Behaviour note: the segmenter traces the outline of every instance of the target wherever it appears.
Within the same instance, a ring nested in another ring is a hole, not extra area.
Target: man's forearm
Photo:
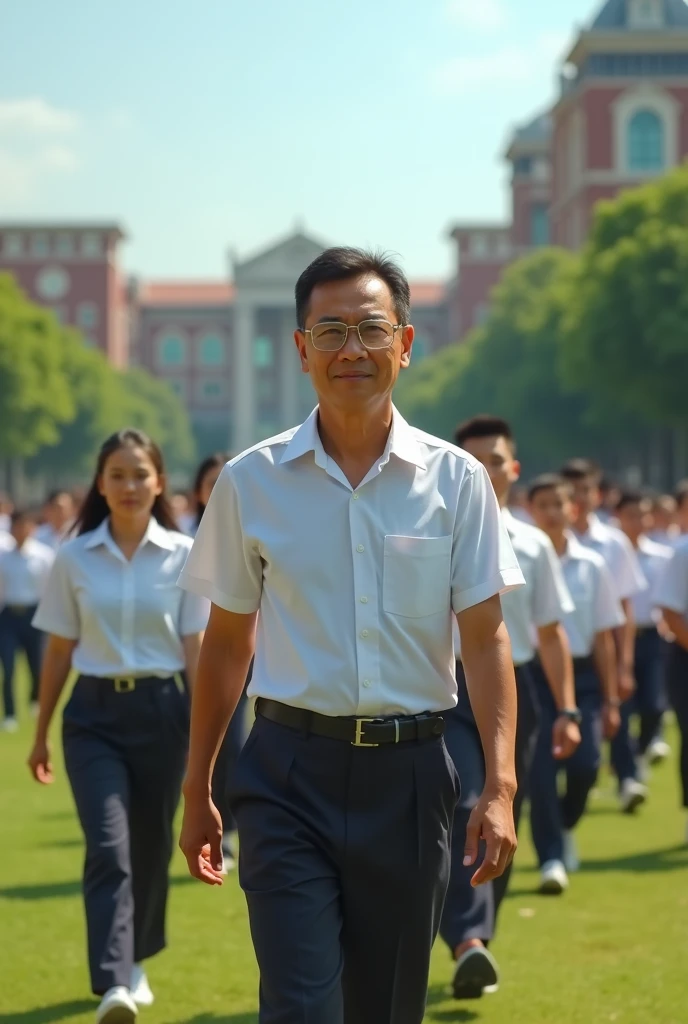
[[[635,643],[636,627],[631,599],[626,598],[621,603],[626,619],[624,625],[616,628],[613,632],[617,663],[620,669],[633,672],[635,657]]]
[[[539,657],[556,706],[557,710],[572,709],[576,707],[575,685],[572,660],[567,636],[562,625],[558,623],[539,630]]]
[[[669,609],[664,609],[664,615],[666,623],[677,643],[683,648],[688,651],[688,620],[681,614]]]
[[[596,634],[593,651],[593,657],[601,684],[603,696],[606,703],[610,703],[618,700],[618,686],[614,642],[611,631],[606,630]]]
[[[188,764],[184,788],[185,792],[210,792],[212,771],[218,751],[230,720],[236,709],[244,687],[253,650],[245,646],[239,649],[219,638],[206,633],[201,647],[192,695],[190,743]]]
[[[515,766],[515,741],[517,702],[515,678],[510,643],[506,628],[503,623],[495,635],[487,642],[478,642],[462,637],[462,658],[471,705],[480,736],[485,759],[486,777],[486,789],[514,795],[517,788]]]

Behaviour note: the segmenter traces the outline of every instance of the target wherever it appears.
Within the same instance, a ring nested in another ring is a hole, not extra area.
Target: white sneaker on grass
[[[539,893],[546,895],[560,895],[568,889],[569,885],[569,881],[567,873],[563,863],[558,860],[552,860],[547,862],[542,866]]]
[[[658,764],[666,760],[671,755],[671,748],[667,742],[660,738],[655,738],[649,745],[646,752],[649,763],[652,765]]]
[[[96,1012],[96,1024],[132,1024],[137,1018],[137,1007],[129,990],[123,986],[118,986],[110,989],[106,992]]]
[[[569,874],[578,872],[580,868],[580,861],[578,853],[577,846],[573,832],[564,830],[563,835],[563,862],[566,870]]]
[[[622,812],[626,814],[633,814],[637,808],[646,802],[648,795],[648,789],[643,783],[631,778],[622,781],[619,799]]]
[[[154,1002],[154,995],[152,991],[146,974],[143,968],[140,964],[134,964],[132,970],[130,988],[132,997],[137,1006],[151,1006]]]
[[[9,716],[4,719],[2,723],[2,731],[9,733],[15,733],[19,730],[19,725],[17,720],[14,716]]]

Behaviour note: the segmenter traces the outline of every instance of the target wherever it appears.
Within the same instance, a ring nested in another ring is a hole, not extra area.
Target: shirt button
[[[360,599],[360,603],[365,604],[369,603],[368,602],[368,597],[366,596],[362,596]]]
[[[360,544],[356,547],[357,552],[361,553],[365,551],[364,545]]]
[[[363,683],[364,688],[370,688],[371,684],[371,683],[370,679],[365,679],[364,678]]]
[[[367,638],[369,634],[369,632],[367,629],[363,629],[359,635],[363,638]]]
[[[360,496],[358,492],[354,492],[352,496],[353,498],[353,500],[358,500]]]

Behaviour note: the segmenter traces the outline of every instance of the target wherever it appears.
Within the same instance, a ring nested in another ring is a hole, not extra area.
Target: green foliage
[[[598,408],[608,402],[645,423],[678,427],[685,425],[687,412],[686,383],[688,379],[688,168],[681,168],[665,178],[629,192],[611,202],[600,204],[591,238],[585,248],[573,284],[576,301],[570,303],[563,327],[566,344],[561,365],[565,378],[572,386],[589,391]]]
[[[125,396],[125,423],[143,430],[156,440],[163,451],[168,472],[190,471],[197,457],[196,445],[187,413],[181,401],[166,382],[153,377],[145,371],[139,368],[121,372],[121,383]]]

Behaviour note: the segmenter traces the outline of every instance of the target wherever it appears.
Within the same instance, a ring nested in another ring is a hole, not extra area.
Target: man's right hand
[[[472,886],[482,885],[502,875],[513,858],[517,845],[513,809],[513,799],[506,795],[496,796],[492,793],[484,791],[478,803],[472,811],[467,825],[464,861],[465,865],[473,864],[477,861],[480,839],[486,842],[486,852],[482,863],[471,879]]]
[[[186,859],[189,871],[192,876],[210,885],[222,885],[222,874],[223,858],[221,845],[223,830],[221,816],[207,793],[203,796],[186,793],[184,813],[179,845]]]

